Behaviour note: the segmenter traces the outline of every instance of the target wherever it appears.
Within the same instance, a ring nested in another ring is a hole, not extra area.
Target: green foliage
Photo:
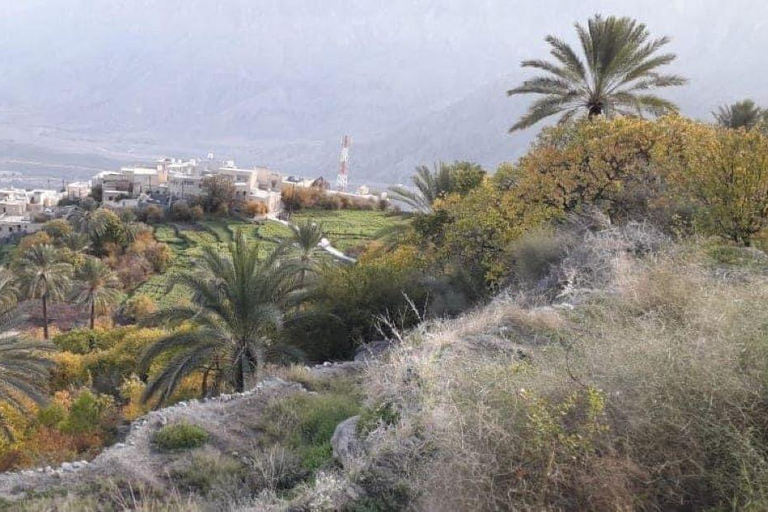
[[[75,330],[55,336],[53,342],[62,352],[56,355],[57,365],[53,372],[52,385],[57,389],[66,389],[74,385],[90,384],[99,392],[117,396],[119,386],[137,370],[138,361],[145,350],[168,333],[155,329],[145,329],[134,326],[106,330],[100,329],[85,329]]]
[[[128,231],[127,227],[116,213],[104,208],[101,208],[90,213],[90,218],[87,224],[84,228],[86,233],[91,237],[94,253],[99,256],[105,255],[113,248],[118,248],[123,249],[128,246],[130,233]]]
[[[261,425],[274,442],[279,442],[296,453],[300,459],[303,467],[313,471],[331,465],[333,460],[331,440],[337,424],[357,414],[360,408],[358,396],[343,390],[310,395],[302,393],[271,402],[264,415],[265,423]]]
[[[60,350],[70,352],[77,354],[86,354],[98,349],[107,349],[112,347],[116,342],[116,338],[103,331],[87,329],[74,329],[54,336],[52,342]]]
[[[172,282],[191,290],[191,303],[165,308],[147,320],[172,327],[187,323],[194,329],[174,332],[156,343],[143,354],[140,365],[146,369],[158,356],[173,355],[162,371],[150,383],[145,392],[145,401],[158,395],[160,404],[171,396],[183,377],[201,371],[210,376],[214,390],[225,384],[231,386],[237,391],[243,391],[248,378],[252,377],[268,358],[283,354],[291,350],[278,335],[289,305],[298,289],[292,265],[279,264],[280,250],[275,250],[264,258],[260,253],[258,244],[249,242],[240,231],[234,241],[222,252],[218,246],[202,245],[200,258],[196,262],[197,270],[191,273],[181,273],[171,276]],[[208,393],[211,389],[202,389],[203,394]]]
[[[295,325],[289,326],[286,335],[313,360],[343,359],[353,355],[355,346],[361,341],[368,341],[382,338],[378,327],[386,328],[381,321],[384,316],[406,329],[419,321],[418,312],[413,310],[412,304],[424,312],[429,292],[416,269],[379,263],[365,263],[353,266],[328,268],[319,280],[311,297],[316,310],[315,318],[299,319]]]
[[[39,409],[37,415],[37,419],[40,424],[46,427],[55,428],[62,424],[66,419],[68,412],[66,408],[59,402],[53,402],[48,405]]]
[[[509,91],[508,95],[525,94],[536,94],[544,96],[532,105],[527,113],[509,131],[525,129],[550,116],[561,114],[561,124],[579,115],[597,116],[602,115],[610,117],[618,115],[639,116],[643,114],[660,115],[676,110],[675,104],[648,93],[649,90],[686,84],[686,79],[676,75],[664,75],[659,72],[660,67],[670,64],[675,58],[674,53],[658,54],[659,50],[670,41],[665,37],[649,41],[650,35],[645,25],[630,18],[596,15],[589,19],[587,27],[576,23],[576,30],[579,36],[583,58],[563,40],[550,35],[544,40],[552,47],[551,52],[557,63],[543,60],[527,60],[521,65],[544,71],[548,74],[527,80],[520,86]]]
[[[23,296],[28,299],[38,299],[42,300],[44,328],[44,338],[49,339],[47,307],[49,302],[62,300],[71,288],[71,280],[73,269],[70,264],[62,262],[57,249],[51,245],[43,244],[33,246],[25,250],[16,264],[19,270],[18,279],[19,288]]]
[[[86,305],[90,319],[90,328],[94,329],[96,315],[109,313],[111,308],[121,300],[121,283],[116,273],[99,260],[95,258],[86,258],[84,263],[79,267],[76,273],[76,294],[74,298],[75,303]]]
[[[62,432],[73,434],[84,434],[96,432],[100,429],[104,415],[114,406],[112,398],[102,395],[97,396],[89,390],[85,389],[80,392],[70,406],[68,415],[58,426]]]
[[[160,450],[165,451],[178,451],[191,449],[200,447],[206,444],[210,438],[210,434],[204,429],[197,425],[186,423],[174,423],[176,424],[166,425],[153,434],[152,439],[153,444]]]
[[[727,105],[720,106],[717,112],[712,113],[718,125],[725,128],[736,129],[742,128],[749,130],[757,127],[764,130],[768,129],[768,112],[764,109],[756,104],[753,100],[747,99]]]
[[[465,195],[482,184],[486,173],[478,164],[462,161],[457,161],[451,164],[443,162],[434,163],[433,170],[424,165],[418,166],[412,178],[416,190],[411,190],[401,186],[390,187],[390,191],[392,198],[405,204],[417,212],[425,213],[431,213],[435,202],[439,199],[451,194]]]
[[[43,230],[56,242],[60,241],[65,236],[73,232],[73,228],[70,223],[63,219],[55,219],[44,223]]]
[[[13,411],[27,413],[31,404],[43,405],[47,400],[47,384],[49,373],[50,362],[44,357],[44,353],[50,350],[51,346],[12,336],[5,336],[0,339],[0,401],[5,404]],[[10,440],[14,440],[15,434],[10,423],[10,419],[5,410],[0,409],[0,434]]]
[[[722,130],[707,139],[705,144],[686,147],[687,165],[680,168],[672,177],[679,190],[679,194],[688,198],[697,205],[697,220],[705,233],[718,235],[749,247],[753,237],[768,224],[768,137],[755,130],[749,132],[729,130]]]
[[[232,458],[216,453],[203,453],[193,452],[187,459],[175,464],[170,471],[170,475],[175,484],[187,491],[195,492],[205,496],[217,487],[222,487],[234,485],[241,487],[247,487],[248,481],[247,471],[243,464]]]
[[[361,413],[357,426],[357,433],[359,437],[364,438],[381,425],[388,426],[397,424],[400,419],[400,415],[395,408],[393,402],[386,401],[374,406],[364,408]]]

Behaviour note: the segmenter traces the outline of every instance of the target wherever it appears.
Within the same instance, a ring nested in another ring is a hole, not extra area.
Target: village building
[[[42,223],[35,223],[25,216],[10,216],[4,215],[0,217],[0,240],[6,241],[30,234],[36,232],[42,227]]]
[[[71,200],[77,200],[82,199],[90,195],[92,188],[90,182],[73,182],[66,185],[66,190],[65,190],[67,198]]]
[[[191,201],[206,193],[205,186],[206,177],[223,176],[233,184],[238,198],[243,201],[256,201],[266,205],[269,213],[277,213],[281,206],[280,193],[283,183],[282,174],[266,167],[240,168],[231,160],[216,166],[212,160],[200,161],[193,159],[187,161],[165,158],[158,161],[155,167],[138,166],[121,168],[120,171],[105,171],[93,177],[93,186],[101,187],[103,204],[112,207],[132,207],[136,204],[142,204],[145,199],[157,199],[167,205],[179,200]]]

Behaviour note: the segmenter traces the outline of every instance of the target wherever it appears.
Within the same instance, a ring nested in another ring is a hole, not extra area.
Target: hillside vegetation
[[[578,29],[585,60],[556,37],[547,38],[558,64],[528,60],[525,64],[567,79],[538,76],[510,92],[544,94],[514,128],[521,129],[557,113],[565,118],[542,131],[524,156],[491,172],[470,161],[438,162],[416,168],[412,188],[396,186],[389,193],[409,209],[402,213],[384,201],[359,201],[311,188],[283,195],[292,222],[261,221],[264,207],[235,193],[227,180],[206,180],[202,196],[164,208],[156,203],[114,211],[87,197],[6,252],[7,268],[0,269],[0,320],[9,323],[0,345],[0,494],[7,508],[21,510],[712,510],[768,509],[768,255],[768,124],[765,110],[748,101],[719,109],[716,126],[684,119],[664,97],[639,92],[683,84],[683,77],[656,73],[676,57],[654,54],[668,39],[651,39],[645,26],[626,18],[595,16]],[[624,115],[632,108],[662,117],[653,120]]]

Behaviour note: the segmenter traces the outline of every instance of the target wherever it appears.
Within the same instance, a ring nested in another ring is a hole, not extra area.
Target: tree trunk
[[[43,318],[44,324],[43,328],[44,330],[44,339],[47,340],[49,339],[48,321],[47,304],[47,296],[44,294],[41,299],[42,301]]]
[[[595,117],[603,114],[603,107],[602,103],[595,103],[589,105],[589,109],[588,118],[591,119]]]
[[[235,374],[235,383],[234,381],[235,392],[240,393],[244,392],[246,373],[247,369],[246,368],[247,362],[245,354],[244,354],[239,357],[239,361],[237,362],[238,368]]]
[[[208,395],[208,379],[211,368],[209,367],[204,370],[202,378],[201,389],[201,393],[203,397],[207,397]]]
[[[91,300],[90,313],[90,329],[94,331],[95,325],[95,302]]]

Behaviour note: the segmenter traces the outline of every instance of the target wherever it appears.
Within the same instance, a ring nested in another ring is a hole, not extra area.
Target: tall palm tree
[[[41,299],[44,327],[44,338],[48,340],[49,334],[48,307],[49,302],[63,299],[71,287],[72,265],[61,261],[55,247],[47,244],[32,246],[23,253],[18,263],[19,268],[18,283],[22,295],[28,299]]]
[[[538,69],[548,73],[526,81],[520,86],[508,91],[508,95],[525,94],[538,94],[544,96],[531,105],[528,112],[509,131],[525,129],[548,117],[561,114],[560,122],[565,122],[579,115],[597,116],[634,115],[661,115],[677,110],[674,104],[646,91],[685,84],[687,80],[679,75],[662,74],[657,70],[675,60],[675,53],[656,53],[670,41],[667,37],[652,39],[645,25],[627,17],[604,17],[597,15],[589,19],[587,28],[577,23],[575,27],[581,44],[582,57],[569,45],[559,38],[550,35],[544,39],[550,46],[555,62],[544,60],[526,60],[521,66]]]
[[[100,209],[93,210],[79,209],[79,208],[72,211],[69,218],[70,221],[78,232],[87,235],[92,241],[103,235],[106,228],[103,215],[100,214]]]
[[[323,251],[320,245],[324,237],[322,226],[316,223],[309,221],[303,221],[295,225],[291,225],[291,236],[283,241],[283,244],[289,254],[293,253],[298,264],[299,282],[299,286],[304,286],[307,275],[318,272],[321,264]]]
[[[94,329],[96,314],[104,314],[121,299],[121,282],[115,272],[114,272],[98,258],[88,257],[84,263],[78,270],[76,274],[76,288],[75,303],[87,305],[89,309],[90,329]]]
[[[282,254],[280,247],[265,257],[260,256],[258,242],[248,242],[241,231],[223,252],[216,246],[204,246],[194,272],[177,274],[170,279],[169,286],[182,285],[192,292],[191,305],[181,305],[162,310],[152,316],[147,322],[164,324],[171,327],[183,324],[192,325],[191,329],[178,330],[160,340],[146,350],[141,359],[140,366],[145,369],[160,355],[169,353],[170,359],[163,370],[149,383],[143,397],[146,401],[158,395],[160,405],[170,397],[183,377],[197,371],[203,371],[203,393],[208,394],[211,389],[217,391],[222,383],[229,383],[236,392],[243,392],[248,378],[254,376],[268,357],[291,349],[282,345],[278,335],[283,323],[286,309],[297,295],[298,288],[293,267],[278,261]],[[212,376],[213,386],[208,385]]]
[[[28,400],[42,406],[46,401],[46,385],[48,381],[48,370],[52,362],[39,352],[51,350],[50,345],[28,341],[17,337],[0,335],[0,400],[8,404],[13,408],[22,412],[28,412]],[[0,431],[5,438],[12,441],[14,437],[9,420],[0,408]]]
[[[451,166],[443,162],[436,162],[431,170],[427,165],[419,165],[411,178],[417,190],[412,190],[403,186],[394,186],[389,189],[392,198],[409,206],[418,213],[431,213],[433,203],[439,198],[451,192]]]
[[[76,232],[64,234],[60,239],[61,246],[71,251],[75,254],[81,254],[85,252],[90,245],[90,239],[87,234]]]
[[[728,105],[720,106],[717,112],[712,113],[715,118],[718,125],[725,128],[729,128],[733,129],[744,128],[748,130],[760,125],[764,125],[768,119],[768,111],[759,107],[753,100],[747,99]]]

